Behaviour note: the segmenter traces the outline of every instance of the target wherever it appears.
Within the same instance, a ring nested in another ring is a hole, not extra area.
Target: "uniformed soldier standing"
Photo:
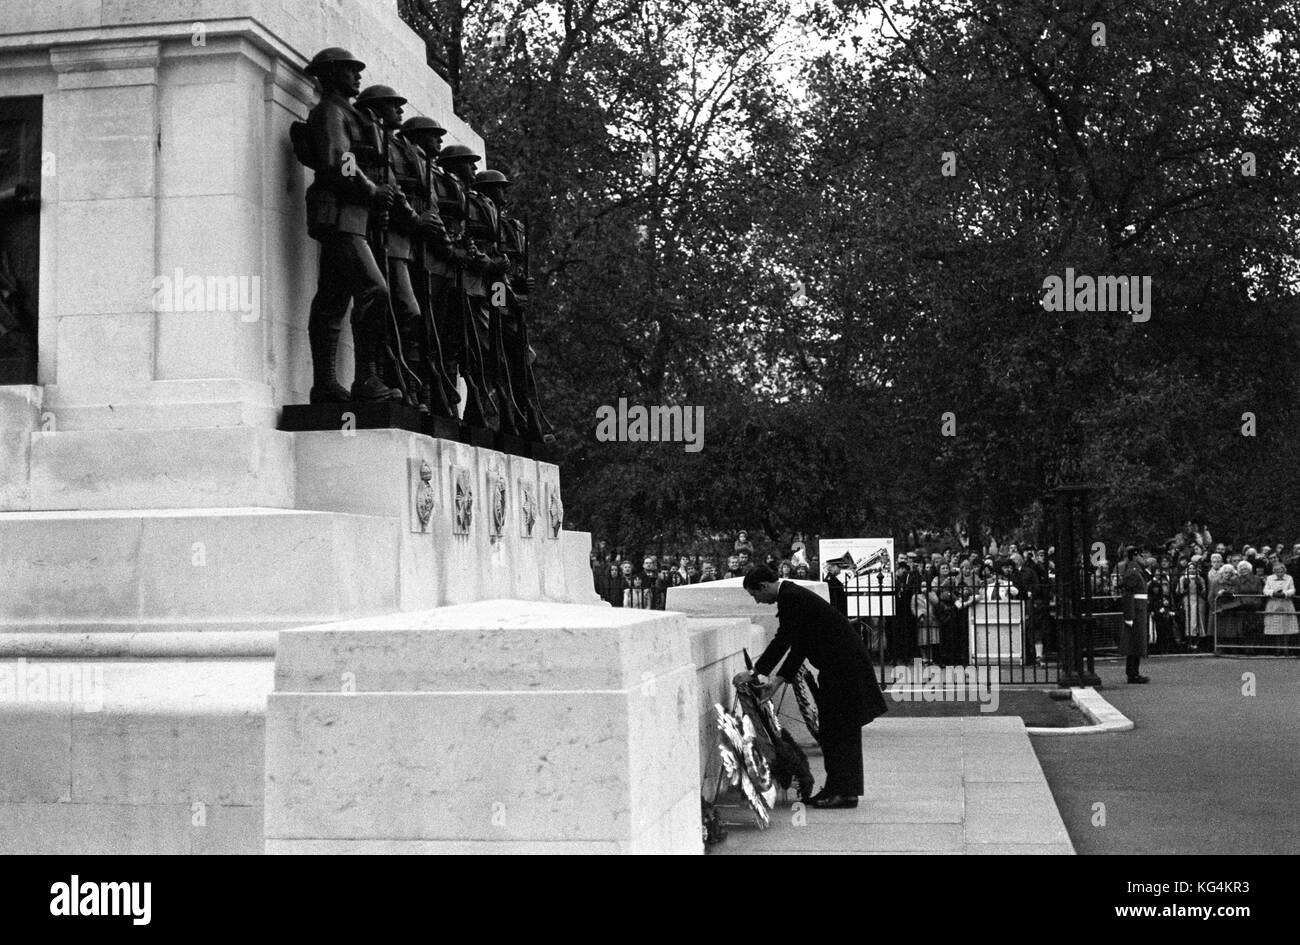
[[[528,341],[527,306],[534,281],[527,271],[528,235],[523,222],[511,214],[508,193],[509,179],[498,170],[482,170],[475,177],[475,189],[494,203],[498,218],[498,249],[505,263],[505,272],[489,288],[489,302],[496,306],[515,404],[523,411],[522,423],[524,436],[538,442],[554,440],[553,430],[541,409],[532,367],[535,355]],[[499,295],[504,296],[502,305],[496,305]]]
[[[1148,654],[1148,586],[1151,578],[1134,546],[1125,548],[1125,560],[1120,566],[1119,588],[1122,596],[1123,624],[1119,642],[1119,652],[1126,657],[1126,672],[1128,683],[1148,684],[1149,678],[1140,673],[1140,660]]]
[[[321,244],[318,286],[311,307],[308,329],[313,368],[312,404],[401,399],[402,394],[380,380],[378,367],[388,303],[387,283],[366,239],[372,211],[385,212],[398,192],[381,178],[377,129],[350,102],[358,94],[364,64],[342,48],[332,47],[318,52],[305,70],[320,82],[322,99],[310,112],[303,132],[294,136],[295,153],[316,172],[307,192],[308,233]],[[351,393],[339,384],[334,373],[340,331],[350,302],[356,367]]]

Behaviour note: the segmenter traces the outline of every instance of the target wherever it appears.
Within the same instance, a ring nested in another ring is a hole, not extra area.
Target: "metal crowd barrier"
[[[1288,656],[1300,656],[1300,616],[1294,610],[1270,613],[1267,609],[1271,601],[1279,600],[1262,594],[1221,593],[1217,597],[1209,615],[1209,634],[1214,643],[1215,652],[1265,652]],[[1287,599],[1293,609],[1295,603]]]

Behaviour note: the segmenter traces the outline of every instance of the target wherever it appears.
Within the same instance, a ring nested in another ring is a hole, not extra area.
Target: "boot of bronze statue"
[[[401,390],[388,387],[380,377],[379,368],[379,360],[381,340],[377,332],[372,329],[358,330],[354,324],[355,367],[355,379],[351,389],[352,400],[368,402],[389,401],[399,401],[404,398]]]
[[[336,364],[340,333],[338,329],[326,328],[309,332],[309,340],[313,371],[313,383],[309,399],[311,404],[330,403],[346,403],[352,400],[351,393],[338,382],[336,375]]]

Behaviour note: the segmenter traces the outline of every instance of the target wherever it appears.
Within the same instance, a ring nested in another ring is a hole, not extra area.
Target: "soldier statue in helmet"
[[[542,411],[532,367],[535,356],[528,339],[528,304],[534,281],[528,270],[529,255],[528,236],[524,222],[511,214],[508,190],[511,182],[502,172],[490,169],[477,172],[474,189],[490,200],[498,213],[498,247],[505,269],[489,287],[488,300],[496,310],[506,360],[516,403],[523,412],[523,433],[528,439],[540,442],[554,440],[553,429]]]
[[[406,386],[413,391],[419,411],[449,418],[457,416],[454,406],[459,398],[454,386],[443,375],[440,356],[430,357],[430,341],[425,333],[423,311],[412,283],[411,270],[415,240],[423,233],[441,230],[441,221],[431,208],[426,189],[424,157],[414,145],[395,133],[402,127],[402,106],[408,101],[387,85],[375,85],[362,90],[356,104],[374,115],[382,135],[381,163],[399,188],[399,194],[387,218],[384,234],[384,251],[391,306],[399,340],[394,370],[410,370],[414,376]],[[402,379],[394,375],[393,380],[400,384]]]
[[[439,213],[435,181],[442,173],[436,162],[446,131],[436,120],[425,116],[414,116],[404,121],[395,142],[400,142],[403,152],[398,171],[399,183],[418,216],[415,230],[410,275],[421,310],[421,327],[417,334],[418,343],[423,353],[420,362],[434,391],[440,386],[446,392],[447,416],[454,419],[458,416],[456,404],[461,400],[456,385],[456,365],[448,361],[442,334],[446,329],[445,318],[434,306],[435,281],[446,271],[444,261],[451,256],[451,244]]]
[[[305,124],[296,124],[291,132],[296,156],[316,173],[307,193],[308,233],[321,244],[317,293],[312,301],[308,329],[313,366],[312,403],[399,400],[402,392],[390,388],[378,375],[388,302],[387,282],[366,238],[373,213],[387,213],[400,191],[383,176],[377,128],[350,101],[358,95],[364,64],[344,49],[331,46],[315,55],[305,70],[321,84],[321,100],[311,111]],[[340,332],[350,303],[356,367],[351,392],[339,385],[335,373]]]
[[[483,381],[498,411],[500,432],[520,437],[524,432],[523,412],[516,403],[504,352],[500,322],[491,304],[488,287],[501,279],[509,266],[499,244],[499,223],[496,208],[490,200],[473,188],[475,178],[474,165],[478,160],[476,155],[462,156],[446,148],[439,160],[464,186],[466,198],[465,230],[467,243],[478,256],[466,270],[464,281],[466,298],[470,315],[468,319],[470,344],[478,346],[477,366],[483,376]]]
[[[485,294],[482,277],[489,261],[468,232],[469,183],[473,175],[473,166],[479,159],[469,147],[451,144],[437,152],[436,166],[430,175],[432,195],[444,229],[446,241],[430,240],[430,306],[441,338],[448,375],[454,377],[458,369],[466,385],[463,419],[474,426],[493,427],[500,424],[497,399],[489,387],[482,356],[481,327],[473,315],[471,292],[476,297]],[[416,130],[407,134],[423,146],[433,147],[432,135]]]

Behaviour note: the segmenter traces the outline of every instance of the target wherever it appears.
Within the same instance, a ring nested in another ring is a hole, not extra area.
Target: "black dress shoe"
[[[820,809],[849,809],[858,807],[858,797],[831,794],[820,798],[811,802],[811,806]]]
[[[1128,683],[1133,684],[1142,684],[1149,683],[1150,681],[1149,677],[1141,675],[1128,677]]]
[[[804,796],[803,799],[807,804],[812,804],[828,796],[827,792],[824,787],[823,789],[815,793],[811,793],[811,788],[809,794]]]

